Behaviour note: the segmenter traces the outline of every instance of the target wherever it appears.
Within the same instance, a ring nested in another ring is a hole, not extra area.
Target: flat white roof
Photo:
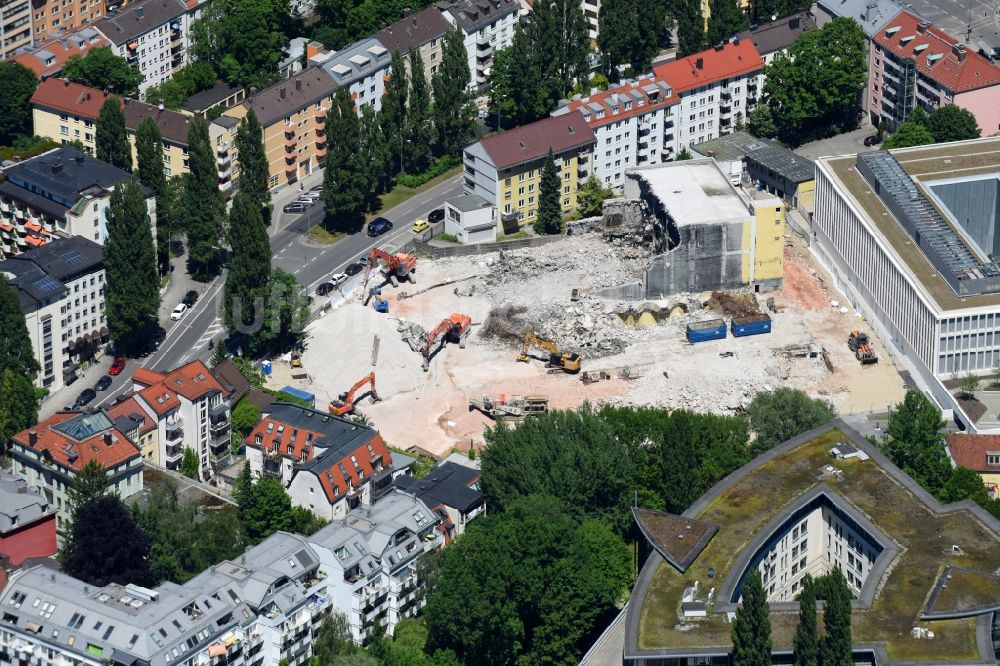
[[[747,206],[714,161],[710,159],[690,160],[625,170],[628,178],[639,178],[647,183],[650,191],[663,205],[678,226],[702,224],[743,222],[752,217]]]

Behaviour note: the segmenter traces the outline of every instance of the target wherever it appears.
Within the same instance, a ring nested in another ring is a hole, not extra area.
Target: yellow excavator
[[[579,354],[568,352],[561,352],[555,343],[539,337],[532,333],[526,333],[521,353],[516,360],[520,362],[527,362],[532,358],[528,352],[534,347],[541,347],[549,352],[547,367],[556,369],[568,373],[578,373],[581,367],[581,358]]]

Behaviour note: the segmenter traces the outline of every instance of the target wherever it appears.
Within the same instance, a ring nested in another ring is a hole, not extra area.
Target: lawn
[[[729,647],[730,626],[723,614],[711,614],[693,629],[679,630],[679,605],[683,589],[698,580],[706,586],[706,567],[716,568],[718,585],[724,580],[741,550],[781,509],[817,484],[820,469],[829,463],[841,470],[843,479],[830,484],[901,547],[870,609],[856,609],[853,615],[854,642],[862,644],[885,643],[891,660],[971,660],[976,658],[975,619],[922,622],[918,618],[942,564],[992,573],[1000,564],[1000,539],[965,510],[938,516],[873,461],[836,461],[828,456],[828,449],[846,439],[840,431],[832,430],[764,464],[716,498],[697,518],[719,526],[719,532],[683,576],[664,563],[655,573],[641,609],[638,647],[645,649],[691,647]],[[796,613],[772,613],[773,642],[776,647],[790,646],[797,619]],[[910,630],[919,623],[936,632],[932,641],[911,638]],[[993,590],[987,585],[980,596],[970,591],[963,603],[985,602]],[[951,544],[961,545],[963,555],[952,555]]]
[[[381,197],[381,207],[378,212],[371,214],[366,217],[366,222],[401,204],[414,196],[423,192],[461,173],[463,167],[459,165],[422,185],[416,188],[411,188],[400,185],[398,185]]]
[[[310,228],[309,235],[311,241],[319,244],[330,245],[338,241],[347,235],[342,232],[331,233],[324,228],[321,223]]]

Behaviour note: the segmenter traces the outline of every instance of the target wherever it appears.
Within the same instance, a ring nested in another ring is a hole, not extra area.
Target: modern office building
[[[874,35],[869,66],[869,101],[868,110],[873,126],[883,122],[887,130],[894,131],[918,106],[929,112],[948,104],[954,104],[971,112],[975,117],[983,135],[988,136],[1000,130],[1000,69],[990,61],[948,35],[934,25],[907,11],[902,11]]]
[[[1000,544],[1000,522],[973,502],[942,505],[859,434],[839,421],[799,436],[762,455],[721,481],[680,516],[636,507],[632,512],[645,541],[640,547],[640,563],[644,561],[622,621],[613,623],[593,651],[608,655],[619,645],[614,661],[629,666],[655,666],[698,663],[719,666],[732,663],[732,624],[749,572],[760,571],[770,609],[772,664],[789,664],[800,609],[795,596],[806,573],[816,578],[839,568],[853,594],[852,617],[853,660],[857,664],[929,664],[942,662],[984,665],[996,662],[991,636],[999,600],[996,584],[996,552]]]
[[[575,209],[578,184],[585,179],[595,140],[594,133],[579,112],[570,112],[547,118],[485,138],[465,147],[463,159],[465,168],[464,181],[464,194],[475,194],[498,207],[502,220],[521,225],[533,223],[538,207],[538,189],[542,167],[551,149],[562,185],[561,200],[562,210],[567,213]]]
[[[57,391],[72,379],[78,361],[93,357],[98,347],[108,341],[105,301],[105,272],[101,247],[92,241],[79,237],[58,238],[0,262],[0,269],[18,295],[34,355],[41,368],[35,384],[52,392]],[[0,236],[8,232],[0,222]]]

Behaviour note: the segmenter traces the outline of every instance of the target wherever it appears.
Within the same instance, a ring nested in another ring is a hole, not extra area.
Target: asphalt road
[[[969,44],[973,50],[978,50],[978,42],[982,41],[992,47],[1000,47],[1000,0],[908,0],[904,4],[961,42]],[[971,25],[971,38],[966,39]]]

